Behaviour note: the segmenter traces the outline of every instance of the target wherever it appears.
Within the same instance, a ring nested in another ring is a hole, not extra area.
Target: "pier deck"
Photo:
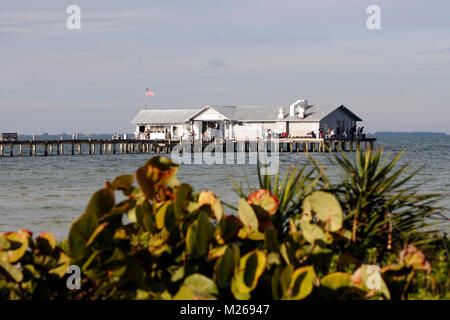
[[[212,150],[223,150],[223,152],[254,152],[265,151],[272,152],[276,151],[281,152],[332,152],[341,150],[348,151],[353,151],[357,148],[372,149],[376,138],[368,138],[355,140],[341,139],[330,140],[315,138],[285,138],[281,139],[233,140],[210,142],[200,142],[200,140],[184,142],[169,140],[164,141],[158,140],[137,140],[133,139],[123,140],[82,139],[78,140],[44,140],[12,141],[0,141],[0,157],[7,156],[41,156],[64,155],[124,154],[141,153],[169,153],[177,147],[180,152],[186,152],[189,148],[195,152],[209,152]]]

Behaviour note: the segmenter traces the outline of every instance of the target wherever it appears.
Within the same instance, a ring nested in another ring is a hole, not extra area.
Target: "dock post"
[[[2,144],[0,147],[0,156],[3,156],[3,150],[4,148]]]
[[[71,145],[71,154],[74,155],[75,154],[74,151],[74,142],[72,142]]]
[[[11,144],[10,147],[10,156],[13,157],[14,156],[13,151],[13,144]]]
[[[121,142],[119,145],[119,153],[121,153],[122,155],[123,151],[123,145]]]
[[[64,144],[65,143],[61,142],[60,147],[60,154],[63,155],[64,155]]]
[[[36,156],[37,154],[37,148],[35,144],[33,144],[33,155]]]
[[[60,149],[59,145],[61,144],[57,143],[56,146],[57,151],[57,155],[61,154],[60,153]]]
[[[29,146],[29,156],[32,156],[32,145],[30,141]]]
[[[44,144],[44,156],[48,156],[48,144],[46,144],[48,143]]]
[[[19,155],[22,156],[23,155],[22,150],[22,144],[20,144],[19,147]]]
[[[53,144],[49,144],[49,155],[53,155]]]
[[[78,154],[81,155],[81,145],[79,142],[78,147]]]

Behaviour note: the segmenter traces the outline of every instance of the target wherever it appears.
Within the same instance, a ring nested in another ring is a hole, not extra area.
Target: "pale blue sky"
[[[172,106],[200,107],[208,104],[239,105],[288,105],[298,98],[306,98],[315,105],[345,105],[365,120],[366,131],[450,131],[450,2],[446,0],[380,0],[314,1],[284,0],[260,1],[256,0],[198,1],[118,1],[57,0],[51,1],[21,1],[1,3],[0,9],[0,130],[24,133],[119,132],[134,130],[128,123],[143,105],[145,88],[150,86],[156,94],[150,101],[150,107]],[[369,31],[366,26],[366,7],[375,3],[381,7],[381,30]],[[82,30],[66,30],[67,8],[72,3],[81,7]]]

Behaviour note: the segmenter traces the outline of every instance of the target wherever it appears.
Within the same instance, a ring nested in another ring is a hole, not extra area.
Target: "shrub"
[[[353,237],[345,222],[346,215],[340,202],[332,193],[314,188],[318,180],[307,174],[308,183],[299,183],[304,171],[298,171],[290,181],[293,192],[283,187],[274,191],[269,180],[264,180],[264,187],[246,196],[242,193],[235,214],[226,214],[220,200],[209,190],[195,194],[189,185],[180,183],[176,177],[178,166],[166,157],[153,157],[133,175],[121,175],[93,194],[83,214],[73,222],[66,244],[57,247],[54,237],[47,233],[33,239],[30,232],[7,233],[0,236],[0,294],[7,299],[290,299],[386,299],[403,297],[414,288],[413,279],[424,276],[429,278],[431,267],[423,252],[413,245],[405,245],[401,250],[391,251],[380,267],[370,266],[346,249],[360,240]],[[80,266],[82,275],[80,290],[68,290],[66,270],[69,264]],[[127,198],[117,203],[115,198],[116,192],[122,192]]]

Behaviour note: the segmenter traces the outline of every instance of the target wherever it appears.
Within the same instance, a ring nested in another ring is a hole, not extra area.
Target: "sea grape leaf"
[[[316,191],[307,197],[306,197],[303,203],[303,213],[306,217],[310,217],[313,212],[316,215],[320,221],[324,223],[327,231],[335,232],[342,228],[343,216],[342,210],[340,205],[336,198],[331,194],[327,192],[321,191]]]

